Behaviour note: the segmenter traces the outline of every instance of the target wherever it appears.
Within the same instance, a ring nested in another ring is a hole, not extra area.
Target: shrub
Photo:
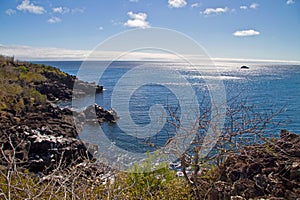
[[[22,73],[26,73],[29,72],[29,69],[26,67],[22,65],[23,66],[19,66],[19,68]]]
[[[66,77],[67,75],[67,74],[61,71],[57,68],[50,66],[41,65],[41,66],[43,70],[43,72],[52,72],[58,74],[58,75]]]
[[[42,75],[38,73],[32,72],[21,72],[20,75],[20,80],[22,80],[28,83],[32,83],[34,82],[36,83],[41,82],[46,80],[46,78]]]
[[[175,171],[170,170],[167,163],[163,163],[159,165],[154,165],[156,164],[152,162],[152,158],[149,154],[149,158],[141,164],[134,164],[130,171],[126,173],[120,173],[116,179],[114,185],[110,188],[115,188],[113,193],[112,199],[191,199],[191,191],[189,187],[186,183],[184,179],[175,176]]]

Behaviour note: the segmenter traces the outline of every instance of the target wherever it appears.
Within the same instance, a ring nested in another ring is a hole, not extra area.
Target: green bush
[[[119,194],[111,198],[124,199],[191,199],[191,191],[189,187],[186,183],[184,179],[175,176],[175,171],[170,170],[167,163],[162,163],[157,165],[153,162],[151,155],[147,160],[140,164],[135,164],[128,173],[120,173],[115,183],[114,188],[120,188],[118,192],[115,194]]]
[[[46,78],[42,75],[38,73],[32,72],[21,72],[20,75],[20,80],[22,80],[28,83],[32,83],[34,82],[36,83],[41,82],[46,80]]]
[[[29,69],[26,67],[22,65],[23,66],[19,66],[20,71],[23,73],[29,72]]]
[[[41,65],[41,66],[43,70],[43,72],[52,72],[58,74],[58,75],[66,77],[67,75],[67,74],[61,71],[57,68],[50,66]]]
[[[41,104],[45,102],[46,102],[47,98],[46,95],[41,94],[41,93],[33,88],[27,88],[24,92],[24,98],[26,98],[30,100],[32,104]]]
[[[17,81],[18,79],[18,72],[14,71],[13,69],[9,68],[6,66],[2,68],[0,68],[0,83],[3,84],[10,80],[11,81]]]
[[[9,109],[14,109],[15,104],[19,101],[15,100],[20,96],[23,90],[22,87],[16,84],[1,84],[0,87],[0,110]]]

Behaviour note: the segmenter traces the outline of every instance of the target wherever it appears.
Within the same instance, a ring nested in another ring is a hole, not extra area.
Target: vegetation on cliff
[[[0,111],[9,111],[15,114],[15,115],[19,115],[31,109],[36,106],[40,106],[46,102],[46,95],[41,93],[36,89],[36,85],[46,81],[48,79],[41,74],[47,70],[39,65],[34,65],[29,63],[23,62],[14,62],[12,58],[1,57],[0,60]]]

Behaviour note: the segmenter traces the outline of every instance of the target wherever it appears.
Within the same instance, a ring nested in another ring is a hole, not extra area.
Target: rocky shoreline
[[[68,166],[72,164],[77,164],[86,159],[93,159],[93,153],[98,149],[95,145],[84,143],[79,138],[77,127],[75,127],[73,114],[79,116],[80,114],[80,123],[89,122],[93,113],[96,113],[96,122],[102,123],[105,122],[113,123],[117,120],[116,115],[111,112],[113,111],[108,111],[97,105],[92,105],[80,113],[72,111],[66,108],[62,109],[49,103],[45,110],[39,110],[33,113],[28,113],[20,119],[19,123],[0,129],[1,141],[3,145],[3,152],[7,155],[15,154],[18,166],[26,168],[33,172],[42,172],[46,173],[56,168],[61,159],[64,166]],[[10,115],[5,118],[12,123],[11,117],[14,117]],[[8,163],[2,160],[1,164],[4,165]],[[87,148],[92,147],[91,150]]]
[[[4,92],[0,107],[0,138],[2,146],[0,157],[0,165],[7,166],[12,162],[19,167],[25,168],[35,173],[40,172],[47,173],[54,169],[60,165],[67,166],[77,164],[84,160],[93,158],[93,151],[95,151],[95,146],[84,143],[79,139],[79,127],[84,123],[93,120],[100,123],[108,122],[113,123],[117,120],[117,116],[114,111],[106,110],[97,105],[91,105],[81,112],[73,111],[67,108],[61,108],[54,104],[59,101],[70,101],[74,96],[78,97],[91,94],[91,92],[98,93],[103,91],[103,86],[96,85],[95,83],[89,83],[78,80],[76,77],[62,72],[58,69],[50,66],[40,65],[24,62],[20,62],[7,59],[0,63],[0,69],[4,79],[2,83],[3,88],[8,88],[13,87],[21,91],[10,94],[8,89]],[[76,82],[76,90],[73,91],[73,87]],[[15,160],[7,159],[14,157]],[[90,146],[94,150],[88,149]]]

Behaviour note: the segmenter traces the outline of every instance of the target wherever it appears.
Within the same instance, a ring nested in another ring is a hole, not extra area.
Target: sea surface
[[[270,134],[277,138],[281,128],[300,134],[300,65],[286,65],[250,64],[248,69],[241,69],[238,63],[205,66],[201,65],[192,67],[185,63],[159,62],[141,62],[119,61],[110,63],[101,61],[39,61],[38,63],[54,66],[67,73],[74,75],[79,75],[80,79],[91,82],[96,82],[104,86],[104,92],[92,98],[88,97],[76,100],[75,106],[79,109],[95,102],[107,109],[114,108],[119,115],[124,124],[103,124],[101,127],[109,140],[114,142],[118,146],[124,149],[136,152],[144,152],[149,151],[149,144],[155,143],[156,145],[163,146],[175,131],[174,125],[169,125],[176,122],[171,114],[178,115],[183,107],[176,93],[187,94],[190,88],[195,92],[197,102],[200,106],[200,112],[212,106],[212,100],[211,91],[216,89],[215,96],[220,94],[220,98],[225,98],[229,105],[234,102],[241,106],[253,106],[254,112],[269,113],[281,111],[273,117],[273,124],[267,127]],[[86,125],[80,137],[100,144],[104,141],[98,141],[95,132],[98,125]],[[159,104],[166,110],[161,112],[161,116],[151,116],[152,108]],[[71,102],[63,102],[62,106],[71,106]],[[165,124],[158,124],[163,122],[164,115],[167,115]],[[222,87],[225,93],[221,95]],[[190,101],[186,104],[196,104]],[[145,137],[140,136],[144,133]]]

